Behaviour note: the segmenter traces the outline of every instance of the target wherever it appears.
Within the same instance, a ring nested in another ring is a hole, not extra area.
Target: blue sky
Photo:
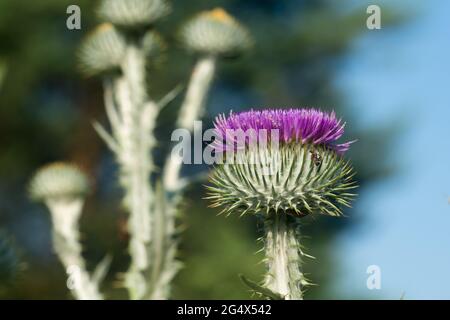
[[[399,299],[404,291],[406,299],[450,299],[450,86],[450,1],[395,1],[395,7],[402,12],[413,12],[414,16],[403,26],[393,29],[387,28],[368,32],[354,44],[351,54],[343,65],[336,82],[342,91],[348,105],[358,122],[348,125],[379,127],[398,119],[402,126],[402,131],[398,137],[393,137],[387,161],[399,168],[393,176],[367,188],[356,203],[359,212],[365,213],[364,222],[357,229],[346,232],[338,239],[336,253],[340,265],[335,289],[339,297],[352,298],[358,297]],[[373,264],[381,268],[381,290],[367,290],[366,285],[366,267]]]

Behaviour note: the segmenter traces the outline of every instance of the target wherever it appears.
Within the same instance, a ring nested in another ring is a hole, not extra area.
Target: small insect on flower
[[[321,165],[322,163],[322,159],[320,155],[316,152],[314,150],[310,150],[311,156],[311,162],[320,170]]]

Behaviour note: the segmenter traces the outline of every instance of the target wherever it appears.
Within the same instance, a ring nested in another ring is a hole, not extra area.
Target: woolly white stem
[[[299,237],[295,223],[289,217],[284,214],[279,214],[275,213],[264,220],[265,234],[265,245],[267,272],[265,280],[265,286],[269,289],[283,297],[287,300],[300,300],[303,298],[301,285],[305,282],[304,277],[300,270],[300,264],[301,262]]]
[[[185,128],[189,130],[193,130],[194,121],[201,117],[203,115],[206,98],[211,85],[216,67],[216,58],[213,56],[206,56],[199,59],[194,68],[191,77],[184,102],[181,107],[177,122],[177,126],[181,128]]]
[[[122,66],[123,76],[116,80],[115,89],[119,109],[120,121],[119,133],[117,138],[120,146],[118,156],[121,167],[121,181],[125,189],[125,204],[130,213],[128,226],[131,237],[129,247],[131,259],[131,264],[125,278],[125,283],[132,299],[141,299],[148,293],[148,286],[146,275],[150,266],[150,244],[153,230],[152,229],[153,190],[150,181],[150,175],[154,168],[151,152],[155,144],[153,136],[153,131],[157,113],[157,105],[147,101],[145,78],[145,55],[137,45],[129,44]]]
[[[155,193],[156,200],[154,214],[154,230],[152,246],[152,257],[155,257],[152,261],[152,267],[149,282],[151,286],[148,297],[150,299],[166,299],[169,297],[172,280],[180,268],[180,264],[176,259],[177,241],[173,238],[175,237],[176,205],[178,202],[178,197],[169,197],[163,189],[161,184],[157,182]]]
[[[56,198],[46,199],[46,204],[51,214],[53,226],[53,241],[55,251],[64,266],[69,277],[68,282],[68,286],[72,291],[76,299],[84,300],[99,300],[103,298],[98,289],[98,283],[92,279],[86,269],[84,260],[82,256],[82,251],[79,239],[79,232],[78,223],[84,202],[82,198]]]
[[[176,243],[173,239],[175,232],[175,223],[177,207],[181,197],[181,191],[184,186],[180,177],[182,162],[180,157],[176,154],[172,152],[167,158],[163,171],[163,177],[162,186],[157,187],[156,194],[157,198],[155,212],[155,218],[154,222],[155,228],[153,240],[153,255],[156,260],[151,264],[153,265],[151,278],[152,288],[150,299],[164,299],[168,297],[171,281],[180,267],[180,264],[175,260],[176,252]],[[201,117],[204,111],[205,101],[214,76],[216,61],[214,57],[204,57],[198,61],[193,70],[185,99],[181,107],[177,122],[177,126],[188,130],[192,132],[194,128],[194,121]]]
[[[145,56],[137,45],[129,44],[122,66],[123,75],[115,79],[113,83],[105,82],[105,102],[107,113],[112,129],[114,141],[98,126],[95,127],[117,155],[121,169],[121,181],[125,191],[125,203],[130,212],[129,223],[130,241],[129,250],[132,262],[125,276],[125,283],[132,299],[167,299],[170,291],[170,283],[180,266],[175,259],[176,248],[175,233],[175,218],[179,195],[174,194],[182,184],[180,179],[181,163],[175,156],[169,156],[163,170],[163,183],[156,192],[151,185],[151,174],[154,169],[151,153],[155,143],[153,132],[157,115],[160,108],[147,97],[145,79]],[[202,115],[205,101],[215,71],[215,58],[206,57],[199,60],[194,69],[184,102],[176,125],[192,131],[195,120]]]
[[[128,46],[126,55],[122,65],[123,77],[116,78],[112,87],[109,82],[105,82],[105,101],[107,113],[117,145],[113,150],[117,155],[121,168],[121,181],[125,191],[125,203],[130,212],[129,223],[130,240],[129,249],[131,260],[131,265],[125,276],[125,283],[132,299],[168,299],[170,290],[170,283],[179,267],[175,259],[176,243],[173,239],[175,231],[175,216],[174,211],[166,205],[167,200],[162,189],[156,192],[151,181],[151,175],[154,170],[152,151],[156,143],[153,132],[160,107],[148,98],[146,91],[145,74],[145,57],[142,51],[138,46],[132,44]]]
[[[181,107],[177,122],[177,127],[186,129],[192,132],[194,128],[194,122],[203,116],[206,98],[212,83],[216,66],[216,58],[212,56],[206,56],[199,59],[193,70],[184,101]],[[179,188],[181,183],[180,178],[180,173],[182,165],[182,160],[181,156],[172,152],[168,157],[165,164],[163,175],[163,183],[166,190],[170,192],[174,192]]]

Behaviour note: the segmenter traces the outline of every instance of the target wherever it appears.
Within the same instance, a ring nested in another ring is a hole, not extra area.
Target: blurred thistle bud
[[[30,183],[29,191],[32,198],[38,201],[44,201],[48,199],[68,198],[69,199],[84,197],[89,192],[89,184],[86,175],[77,167],[71,164],[61,162],[57,162],[45,166],[37,171]]]
[[[98,14],[100,18],[115,25],[115,26],[127,29],[135,29],[144,28],[149,26],[159,19],[169,14],[171,9],[169,3],[165,0],[103,0],[98,10]]]
[[[283,213],[294,216],[304,216],[311,213],[320,213],[332,216],[342,216],[341,205],[348,206],[355,195],[348,192],[356,187],[352,179],[354,174],[351,165],[342,158],[343,153],[349,149],[351,142],[340,144],[334,142],[343,135],[345,124],[336,118],[334,113],[329,114],[313,109],[297,109],[279,110],[250,111],[231,115],[227,118],[222,115],[215,120],[216,139],[212,146],[216,152],[223,155],[222,163],[218,164],[213,172],[210,180],[213,186],[208,187],[210,193],[208,198],[213,201],[213,206],[223,206],[225,214],[236,212],[242,215],[246,213],[263,213],[268,216],[273,213]]]
[[[119,69],[120,65],[125,53],[126,45],[124,37],[116,30],[112,24],[108,23],[103,23],[96,28],[84,41],[80,49],[79,54],[80,68],[85,74],[90,76],[113,71]]]
[[[239,54],[250,47],[252,43],[251,38],[246,28],[224,10],[219,7],[213,10],[204,12],[199,14],[186,23],[181,32],[181,39],[185,46],[190,50],[197,52],[214,55],[227,56],[234,56]]]
[[[162,55],[166,49],[166,44],[160,35],[160,34],[152,30],[150,30],[145,33],[142,39],[142,48],[147,58],[153,58],[158,57]]]
[[[73,239],[78,231],[77,225],[84,203],[84,199],[89,190],[89,185],[87,177],[82,171],[72,164],[57,162],[45,166],[39,170],[37,172],[30,182],[29,191],[32,198],[38,201],[44,202],[47,206],[51,214],[54,229],[56,233],[66,239]]]

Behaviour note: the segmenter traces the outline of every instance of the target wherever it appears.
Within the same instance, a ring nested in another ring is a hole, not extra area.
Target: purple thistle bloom
[[[300,269],[295,266],[302,262],[301,235],[296,231],[302,217],[313,214],[322,214],[335,217],[343,215],[343,206],[349,207],[355,196],[351,191],[357,187],[353,178],[355,174],[350,163],[341,155],[349,149],[351,142],[341,143],[336,142],[344,133],[345,124],[333,112],[329,113],[314,109],[271,109],[258,111],[252,110],[236,114],[232,113],[228,116],[220,115],[215,119],[214,128],[215,141],[211,145],[219,155],[217,164],[209,177],[208,198],[211,202],[211,207],[222,207],[221,213],[245,215],[253,214],[264,222],[265,244],[267,274],[260,293],[268,292],[278,298],[289,300],[302,299],[302,287],[308,284]],[[226,152],[224,159],[219,154]]]
[[[266,129],[270,137],[270,130],[278,129],[279,143],[286,143],[295,142],[303,144],[323,145],[341,154],[347,151],[353,141],[338,144],[334,143],[343,135],[344,131],[345,123],[342,123],[341,119],[337,119],[334,112],[328,113],[313,109],[270,109],[268,110],[256,111],[252,110],[239,113],[231,113],[227,118],[222,114],[215,119],[215,132],[218,138],[211,146],[218,152],[229,150],[230,146],[234,149],[237,141],[235,136],[230,136],[230,132],[241,129],[242,131],[253,130],[257,132],[262,129]],[[246,137],[247,146],[250,138]]]

